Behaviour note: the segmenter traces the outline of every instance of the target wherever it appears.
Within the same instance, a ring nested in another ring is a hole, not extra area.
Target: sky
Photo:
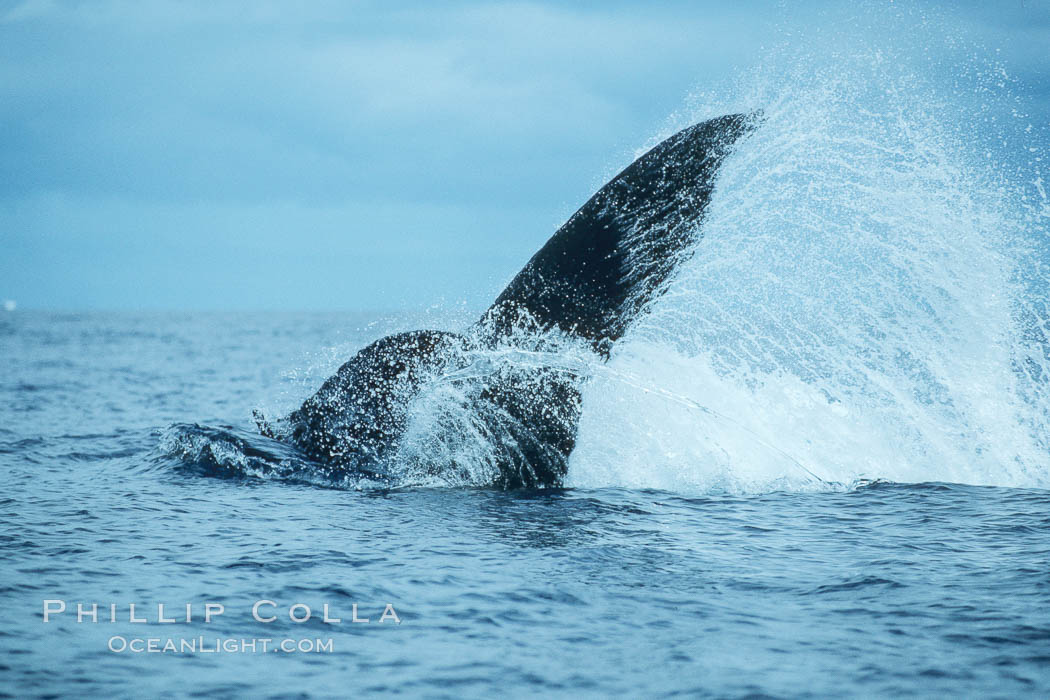
[[[80,2],[0,0],[0,298],[38,309],[390,310],[453,306],[483,309],[564,220],[673,118],[697,91],[709,90],[769,58],[770,45],[813,41],[814,27],[834,36],[842,4],[757,2],[310,2]],[[1003,63],[1022,90],[1030,114],[1040,126],[1050,125],[1050,0],[1004,0],[1000,2],[910,2],[905,7],[936,18],[922,30],[959,36]],[[900,12],[901,4],[870,2],[867,13]]]

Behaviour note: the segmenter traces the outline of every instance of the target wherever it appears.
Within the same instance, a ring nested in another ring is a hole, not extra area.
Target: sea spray
[[[1047,291],[1040,251],[1046,219],[1023,166],[1010,171],[982,148],[989,135],[965,139],[958,121],[973,116],[970,129],[999,129],[986,108],[995,95],[976,77],[974,90],[982,97],[976,115],[917,76],[913,63],[869,45],[817,58],[783,50],[774,61],[743,78],[723,99],[701,101],[685,119],[692,122],[722,112],[762,109],[762,127],[737,147],[723,165],[700,240],[670,285],[615,349],[607,373],[598,372],[583,390],[584,409],[568,479],[570,485],[652,487],[694,491],[804,489],[869,479],[1044,486],[1050,470],[1046,438],[1048,366],[1043,332]]]

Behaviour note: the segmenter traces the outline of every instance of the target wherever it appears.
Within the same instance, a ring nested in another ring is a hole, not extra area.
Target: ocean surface
[[[207,468],[179,435],[207,440],[207,426],[252,441],[251,409],[277,412],[293,406],[359,346],[390,331],[434,323],[430,319],[341,314],[73,313],[17,312],[0,315],[0,470],[5,486],[0,505],[0,689],[5,697],[62,696],[318,697],[384,693],[431,697],[602,696],[792,697],[895,696],[1046,697],[1050,690],[1050,491],[1041,488],[874,481],[812,489],[740,491],[605,486],[510,492],[474,487],[365,487]],[[321,640],[323,651],[133,652],[121,643],[195,639],[203,650],[225,639]],[[77,622],[76,603],[99,605],[98,622]],[[311,620],[293,624],[287,614],[296,603],[311,607]],[[43,621],[45,600],[65,602],[66,610]],[[203,622],[207,602],[223,604],[224,613]],[[178,622],[158,623],[158,603]],[[274,622],[254,621],[251,607],[264,599],[259,615]],[[147,623],[129,622],[129,602]],[[398,620],[378,621],[389,604]],[[323,605],[340,624],[321,621]]]
[[[409,697],[1050,697],[1050,208],[1045,181],[1047,126],[1028,116],[1004,69],[948,41],[911,63],[859,33],[829,60],[786,49],[724,88],[694,95],[649,145],[692,123],[725,114],[756,113],[762,123],[723,160],[695,247],[682,251],[666,287],[617,343],[607,363],[569,341],[479,350],[468,369],[480,373],[543,366],[581,377],[582,411],[563,489],[503,491],[492,488],[492,451],[454,377],[429,378],[408,409],[405,435],[381,480],[330,474],[255,430],[253,411],[271,420],[288,414],[361,347],[390,333],[416,329],[463,330],[478,313],[56,313],[20,310],[0,313],[0,689],[4,696],[334,697],[399,694]],[[928,82],[948,65],[953,81]]]

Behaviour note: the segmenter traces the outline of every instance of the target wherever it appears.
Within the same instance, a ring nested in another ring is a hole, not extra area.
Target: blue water
[[[473,488],[357,489],[303,479],[211,473],[180,450],[171,426],[194,422],[251,437],[251,409],[279,412],[294,405],[360,345],[395,329],[434,326],[433,320],[346,314],[58,314],[22,311],[0,315],[0,467],[5,488],[0,504],[0,690],[7,696],[182,696],[318,697],[387,692],[434,697],[668,695],[793,697],[927,695],[1046,697],[1050,690],[1050,491],[936,483],[883,483],[819,490],[741,494],[614,487],[512,492]],[[332,651],[309,653],[141,653],[109,651],[111,638],[187,638],[331,639]],[[119,622],[76,622],[75,603],[118,605]],[[157,623],[157,603],[172,611],[193,603],[193,622]],[[277,622],[255,622],[250,607],[263,598],[279,603]],[[302,625],[287,621],[287,608],[297,602],[310,606],[316,616]],[[69,610],[43,623],[43,600],[65,600]],[[225,604],[225,612],[207,625],[201,619],[205,601]],[[127,603],[137,603],[149,623],[128,623]],[[390,603],[401,622],[377,620]],[[318,620],[324,603],[341,625]],[[349,622],[354,603],[368,624]]]
[[[56,313],[21,311],[0,313],[0,641],[0,693],[9,696],[153,696],[313,697],[394,694],[432,697],[678,695],[717,697],[1050,696],[1050,210],[1044,180],[1047,133],[1018,107],[1000,66],[934,50],[926,58],[958,67],[954,89],[928,85],[929,66],[910,64],[860,33],[829,61],[791,52],[723,90],[697,95],[667,125],[668,132],[717,115],[762,110],[762,125],[724,160],[695,251],[686,251],[665,290],[618,342],[607,364],[573,344],[542,343],[543,353],[481,349],[471,372],[528,362],[564,369],[581,378],[582,412],[563,490],[505,492],[485,487],[492,451],[449,377],[434,378],[415,399],[386,483],[329,474],[253,430],[252,413],[285,416],[360,348],[389,333],[424,328],[462,331],[479,313],[378,314]],[[77,604],[98,613],[78,622]],[[207,604],[225,609],[205,622]]]

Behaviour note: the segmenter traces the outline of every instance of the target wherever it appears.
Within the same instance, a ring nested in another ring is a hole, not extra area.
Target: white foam
[[[730,98],[704,103],[674,126],[733,111],[763,109],[765,123],[724,162],[700,243],[664,295],[618,345],[606,370],[597,372],[584,389],[584,411],[568,479],[569,485],[748,491],[821,488],[823,482],[849,483],[859,478],[1027,486],[1050,485],[1050,400],[1045,391],[1050,371],[1042,329],[1048,286],[1038,250],[1046,232],[1046,203],[1031,195],[1034,180],[1009,182],[987,162],[974,163],[972,144],[959,138],[964,112],[882,51],[861,46],[829,63],[798,55],[778,57],[786,69],[760,69],[739,83]]]

